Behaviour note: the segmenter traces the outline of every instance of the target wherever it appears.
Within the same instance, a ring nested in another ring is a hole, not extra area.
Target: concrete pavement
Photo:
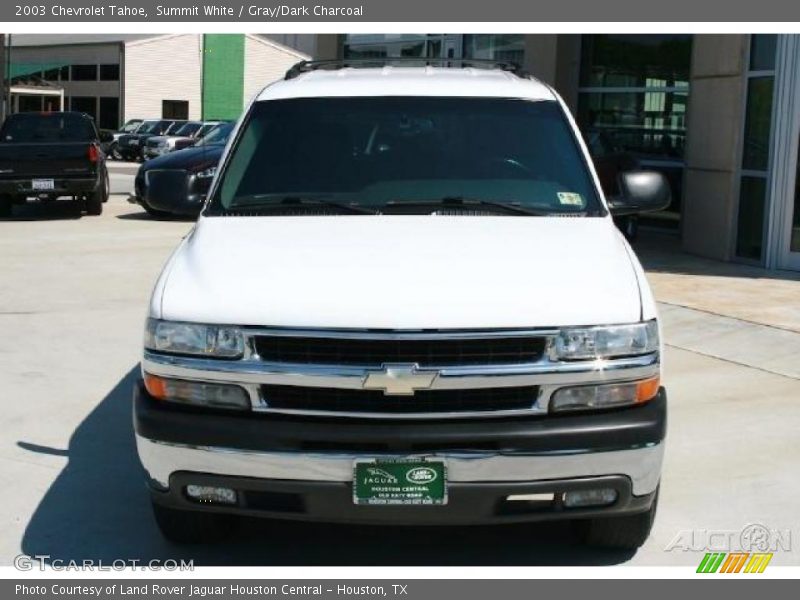
[[[237,537],[219,546],[182,548],[163,542],[153,523],[134,448],[130,420],[130,387],[137,374],[146,301],[161,265],[192,224],[179,221],[156,221],[118,195],[111,198],[102,216],[77,219],[68,211],[29,206],[22,218],[0,224],[0,376],[5,413],[0,435],[0,483],[7,492],[0,510],[0,564],[8,564],[21,552],[65,559],[193,558],[197,564],[398,565],[673,564],[696,565],[703,554],[663,551],[681,530],[739,530],[753,521],[800,536],[800,514],[796,509],[800,483],[795,475],[800,454],[796,425],[800,420],[800,380],[789,359],[799,334],[781,329],[779,341],[769,333],[733,316],[711,314],[671,295],[682,283],[664,279],[656,288],[666,329],[666,379],[670,396],[669,439],[659,512],[650,542],[635,555],[588,550],[576,544],[566,524],[484,529],[405,529],[387,546],[384,528],[251,523]],[[115,191],[131,184],[135,165],[111,165]],[[776,554],[772,564],[799,564],[800,541],[792,552]],[[800,283],[790,278],[778,282],[799,297]],[[788,351],[770,354],[771,344]],[[674,268],[671,277],[684,276]]]

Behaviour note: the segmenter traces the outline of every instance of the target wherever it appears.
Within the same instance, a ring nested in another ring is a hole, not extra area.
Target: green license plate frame
[[[447,466],[444,458],[411,456],[405,457],[367,458],[353,460],[353,502],[358,505],[387,506],[419,506],[446,505],[448,500],[447,487]]]

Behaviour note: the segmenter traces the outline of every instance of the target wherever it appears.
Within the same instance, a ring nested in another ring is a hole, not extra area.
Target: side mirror
[[[112,132],[108,130],[100,130],[99,135],[99,141],[102,143],[108,143],[113,141],[114,137]]]
[[[662,210],[669,206],[671,199],[671,193],[668,181],[662,173],[654,171],[628,171],[618,174],[619,195],[608,199],[609,208],[613,216],[620,216]]]

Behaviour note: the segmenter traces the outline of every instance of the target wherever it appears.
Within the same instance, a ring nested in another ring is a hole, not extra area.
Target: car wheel
[[[103,208],[103,204],[107,199],[107,177],[104,176],[99,188],[87,196],[86,201],[86,211],[87,215],[98,216],[102,214]]]
[[[182,544],[191,544],[218,541],[228,536],[235,528],[235,518],[230,515],[197,511],[182,510],[166,507],[155,502],[151,502],[156,523],[162,535],[169,541]]]
[[[102,200],[103,204],[107,202],[110,196],[110,180],[107,169],[104,169],[104,186]]]
[[[7,195],[0,195],[0,218],[7,218],[12,216],[13,208],[13,200],[11,196]]]
[[[658,489],[648,511],[636,514],[614,517],[604,517],[578,521],[576,523],[578,533],[582,540],[587,545],[611,549],[626,550],[635,550],[642,546],[648,538],[655,518],[658,501]]]
[[[123,159],[122,155],[119,150],[117,142],[116,142],[111,145],[109,152],[109,156],[114,160],[118,161]]]

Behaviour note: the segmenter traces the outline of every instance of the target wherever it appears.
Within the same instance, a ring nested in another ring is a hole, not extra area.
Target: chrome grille
[[[415,363],[421,366],[465,366],[517,364],[537,362],[543,355],[546,344],[546,337],[523,337],[519,336],[476,338],[451,338],[447,337],[423,339],[365,338],[346,338],[279,336],[254,336],[254,349],[261,360],[271,362],[301,364],[379,366],[385,363]]]

